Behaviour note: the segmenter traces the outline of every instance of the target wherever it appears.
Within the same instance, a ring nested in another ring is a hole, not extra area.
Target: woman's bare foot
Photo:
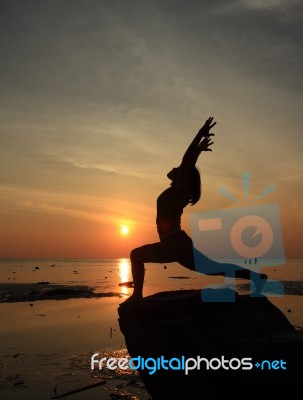
[[[141,295],[132,294],[129,298],[124,301],[125,302],[120,303],[120,306],[123,306],[137,304],[143,301],[143,296]]]

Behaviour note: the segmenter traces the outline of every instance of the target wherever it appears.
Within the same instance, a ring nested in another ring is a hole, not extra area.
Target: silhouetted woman
[[[254,280],[257,292],[261,292],[263,286],[267,275],[262,275],[263,281],[259,279],[260,275],[254,272],[245,269],[233,264],[218,263],[210,259],[201,253],[194,249],[192,239],[181,228],[181,218],[184,208],[188,205],[194,205],[199,201],[201,194],[201,185],[200,174],[195,165],[200,154],[204,151],[213,151],[209,148],[213,143],[210,136],[214,136],[210,131],[216,124],[210,116],[199,131],[186,151],[182,159],[180,166],[171,170],[166,176],[172,181],[170,187],[163,191],[157,199],[157,216],[156,221],[160,242],[144,245],[131,251],[130,255],[134,285],[134,289],[133,293],[122,305],[130,304],[142,300],[143,296],[144,270],[144,263],[164,263],[177,262],[186,268],[210,275],[222,275],[234,277]]]

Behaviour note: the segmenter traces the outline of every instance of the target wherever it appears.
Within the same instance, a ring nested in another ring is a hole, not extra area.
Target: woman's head
[[[199,200],[201,196],[201,183],[200,172],[195,166],[190,169],[189,174],[187,178],[188,179],[187,184],[187,189],[189,196],[189,203],[192,205],[196,204]],[[178,168],[173,168],[169,173],[168,171],[167,177],[172,181],[171,185],[174,186],[177,182],[180,167],[176,167]]]

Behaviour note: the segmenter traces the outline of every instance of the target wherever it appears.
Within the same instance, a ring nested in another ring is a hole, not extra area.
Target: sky
[[[170,184],[165,174],[173,167],[178,166],[189,143],[208,117],[213,116],[216,121],[213,151],[201,155],[197,163],[202,179],[202,198],[196,206],[186,208],[182,218],[182,227],[190,234],[190,217],[193,213],[258,204],[278,203],[285,251],[287,258],[303,258],[302,241],[303,213],[302,190],[302,136],[303,4],[301,0],[127,0],[2,0],[0,4],[0,221],[0,257],[48,257],[97,258],[128,257],[132,248],[158,240],[155,224],[157,196]],[[249,192],[245,198],[241,177],[243,173],[251,173]],[[277,188],[259,201],[255,199],[271,183]],[[237,198],[237,203],[222,194],[222,185]],[[121,229],[125,224],[130,232],[123,236]]]

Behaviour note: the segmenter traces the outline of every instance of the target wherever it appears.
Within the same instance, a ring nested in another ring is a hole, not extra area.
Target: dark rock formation
[[[74,286],[68,285],[51,284],[48,282],[41,281],[43,282],[23,284],[16,283],[0,283],[0,303],[5,302],[18,302],[31,301],[54,300],[64,300],[74,298],[88,298],[111,297],[120,297],[120,293],[116,292],[112,292],[96,293],[92,287],[75,285]]]
[[[131,357],[152,358],[156,359],[162,355],[166,361],[175,358],[182,359],[202,357],[208,360],[200,361],[200,369],[191,369],[186,376],[184,370],[161,369],[150,375],[151,368],[138,369],[139,373],[153,400],[218,399],[264,398],[267,391],[271,398],[280,398],[281,391],[287,390],[288,398],[293,397],[289,394],[300,390],[301,363],[303,358],[303,332],[296,331],[281,311],[274,306],[266,297],[253,298],[248,295],[235,296],[236,301],[231,303],[223,302],[201,302],[200,291],[191,291],[163,292],[145,298],[142,303],[131,306],[120,306],[118,310],[120,328],[125,337],[126,344]],[[245,371],[243,358],[248,358],[250,369]],[[175,360],[172,365],[176,366],[181,365]],[[148,366],[153,366],[151,360]]]

